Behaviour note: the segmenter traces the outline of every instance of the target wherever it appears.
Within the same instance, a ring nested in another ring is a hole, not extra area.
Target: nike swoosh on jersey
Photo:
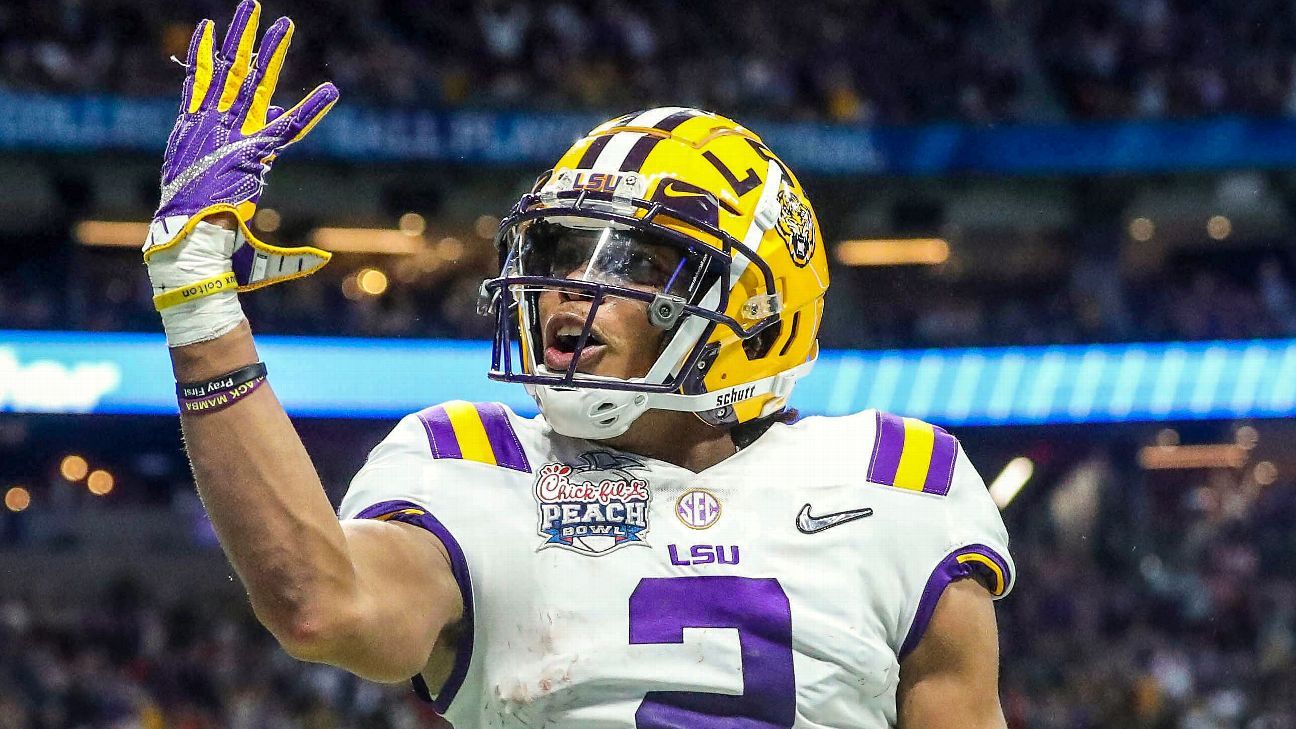
[[[807,503],[802,508],[797,517],[796,524],[799,531],[808,534],[816,533],[846,523],[873,515],[873,508],[866,508],[843,511],[814,517],[811,513],[811,505]]]

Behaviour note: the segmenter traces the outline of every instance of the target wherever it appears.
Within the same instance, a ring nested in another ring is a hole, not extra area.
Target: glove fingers
[[[285,108],[275,105],[271,105],[267,112],[267,122],[273,122],[285,113]]]
[[[243,120],[240,132],[246,136],[254,133],[265,126],[271,119],[269,115],[270,105],[294,31],[294,25],[290,19],[282,16],[267,30],[258,50],[256,67],[252,70],[239,101],[243,108],[236,109],[236,114],[242,115]]]
[[[197,113],[210,87],[214,69],[213,48],[213,33],[214,23],[210,20],[203,20],[197,25],[186,56],[187,75],[182,94],[182,108],[188,113]]]
[[[327,113],[339,97],[339,90],[331,83],[324,83],[317,87],[305,98],[291,109],[285,112],[265,129],[265,133],[280,140],[280,149],[302,139]]]
[[[233,18],[225,36],[220,52],[222,56],[228,60],[233,60],[237,55],[240,48],[245,44],[247,32],[250,28],[254,36],[259,17],[260,7],[256,0],[243,0],[236,8]]]
[[[253,47],[259,24],[260,6],[256,0],[244,0],[238,6],[221,48],[221,57],[228,65],[222,85],[222,93],[216,109],[222,112],[229,111],[240,94],[240,89],[249,72]]]

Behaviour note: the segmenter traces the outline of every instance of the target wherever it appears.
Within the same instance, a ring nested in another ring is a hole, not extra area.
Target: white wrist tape
[[[154,294],[154,302],[160,313],[169,346],[179,347],[216,338],[232,330],[246,319],[237,298],[237,284],[232,270],[231,259],[235,246],[235,232],[204,222],[199,222],[184,241],[148,256],[147,267]]]

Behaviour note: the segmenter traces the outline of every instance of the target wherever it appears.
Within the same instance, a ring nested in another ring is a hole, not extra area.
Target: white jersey
[[[776,424],[745,450],[700,473],[554,433],[542,417],[525,420],[500,405],[452,402],[406,417],[372,453],[342,502],[341,517],[398,519],[428,528],[446,544],[465,603],[465,622],[453,671],[434,702],[455,727],[586,729],[743,727],[866,728],[895,726],[899,660],[918,643],[946,584],[973,575],[1002,597],[1014,582],[1005,529],[981,479],[951,435],[928,424],[871,410],[843,418],[808,417],[792,425]]]

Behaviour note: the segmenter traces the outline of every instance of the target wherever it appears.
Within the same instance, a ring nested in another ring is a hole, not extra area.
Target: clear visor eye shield
[[[608,395],[607,402],[594,402],[590,418],[613,406],[612,392],[641,393],[626,405],[696,412],[716,410],[765,393],[783,394],[811,363],[774,377],[705,393],[701,380],[716,351],[705,346],[716,326],[728,327],[739,340],[750,340],[778,323],[781,305],[770,266],[752,250],[775,219],[777,207],[757,205],[775,214],[759,215],[742,243],[710,223],[644,199],[621,197],[581,190],[525,196],[502,225],[497,241],[501,258],[501,275],[482,284],[481,312],[497,317],[490,378],[526,384],[533,394],[547,390],[602,390]],[[579,372],[588,352],[600,347],[595,321],[601,308],[634,301],[663,336],[659,356],[645,375],[628,380]],[[544,335],[547,322],[540,321],[539,300],[544,292],[555,292],[569,300],[588,302],[579,328],[568,313],[568,323]],[[749,264],[755,266],[763,286],[741,307],[742,322],[727,314],[732,288]],[[683,223],[719,243],[712,247],[657,222],[659,216]]]

